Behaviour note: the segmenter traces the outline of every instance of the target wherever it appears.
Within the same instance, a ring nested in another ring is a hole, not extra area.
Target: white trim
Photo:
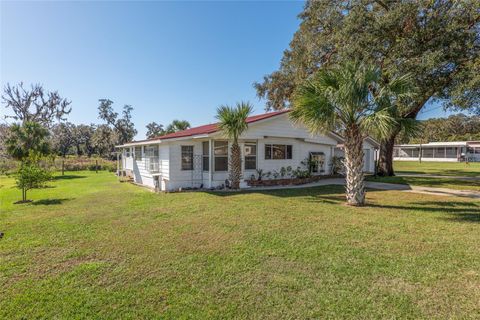
[[[208,140],[209,144],[209,165],[208,178],[209,188],[212,188],[213,173],[212,166],[213,168],[213,163],[212,159],[213,155],[213,146],[212,139],[210,139]],[[203,152],[203,145],[202,147],[202,154]],[[202,169],[203,171],[203,168]]]

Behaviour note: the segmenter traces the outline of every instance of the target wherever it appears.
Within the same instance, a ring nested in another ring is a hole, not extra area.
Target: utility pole
[[[419,161],[421,164],[422,160],[422,143],[420,143],[419,150]]]

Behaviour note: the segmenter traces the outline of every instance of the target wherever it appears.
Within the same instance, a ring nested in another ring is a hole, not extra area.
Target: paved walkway
[[[399,173],[395,176],[402,177],[410,177],[431,178],[435,178],[454,179],[472,181],[480,181],[480,173],[479,176],[451,176],[443,175],[425,174],[405,173]]]
[[[408,192],[446,196],[454,196],[480,199],[480,191],[474,191],[458,190],[446,188],[423,187],[419,186],[413,186],[402,184],[396,184],[366,181],[366,187],[368,188],[382,190],[396,190],[404,192]],[[312,183],[301,185],[276,186],[260,187],[253,187],[245,190],[258,191],[271,190],[292,189],[313,187],[329,185],[344,185],[346,180],[339,178],[333,178],[331,179],[325,179]]]

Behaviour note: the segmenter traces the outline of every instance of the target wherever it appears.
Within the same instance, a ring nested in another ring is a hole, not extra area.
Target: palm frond
[[[364,117],[360,122],[360,126],[363,132],[367,135],[371,135],[380,140],[384,140],[386,138],[392,133],[396,126],[397,122],[395,118],[391,113],[389,109],[383,109],[376,112],[370,114]]]
[[[293,108],[290,113],[290,117],[294,122],[303,124],[313,133],[323,132],[333,129],[337,122],[337,115],[335,112],[335,108],[328,96],[330,91],[338,86],[336,79],[327,73],[319,73],[317,77],[306,82],[298,88],[293,97]]]
[[[241,134],[247,130],[248,126],[246,120],[250,113],[252,112],[253,108],[251,104],[247,102],[241,102],[237,103],[235,107],[231,107],[227,105],[223,105],[217,108],[217,114],[216,118],[219,120],[218,125],[219,128],[227,138],[232,139],[236,141]]]

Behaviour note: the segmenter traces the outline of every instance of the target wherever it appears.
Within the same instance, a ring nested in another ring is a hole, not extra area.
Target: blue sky
[[[118,112],[125,103],[134,106],[133,119],[139,132],[136,138],[143,138],[146,132],[145,125],[153,120],[166,125],[174,119],[184,119],[195,125],[213,122],[216,108],[222,104],[233,104],[237,101],[244,100],[254,103],[256,113],[263,112],[265,101],[258,101],[252,83],[278,68],[281,58],[300,22],[297,18],[303,7],[304,2],[96,2],[7,2],[1,1],[1,37],[0,75],[2,88],[7,82],[42,83],[46,89],[59,91],[61,95],[71,100],[73,110],[68,120],[75,123],[99,123],[97,116],[98,98],[112,99]],[[419,117],[424,118],[446,115],[441,108],[428,107]]]

